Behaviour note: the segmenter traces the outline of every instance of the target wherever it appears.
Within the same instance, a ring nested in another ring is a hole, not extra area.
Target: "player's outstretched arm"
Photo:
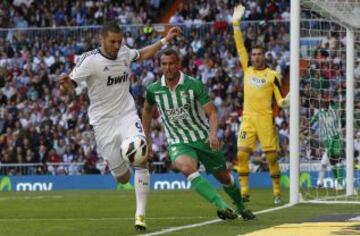
[[[248,56],[244,43],[243,37],[240,28],[240,22],[243,15],[245,11],[245,7],[240,4],[234,8],[233,19],[233,24],[234,36],[236,47],[238,54],[240,57],[240,61],[242,65],[244,72],[248,67]]]
[[[73,81],[70,78],[68,74],[62,73],[59,78],[59,82],[60,92],[62,95],[71,95],[74,91],[75,86]]]
[[[162,47],[170,42],[177,36],[181,34],[181,29],[178,27],[171,27],[166,36],[157,42],[144,48],[140,49],[140,56],[139,60],[145,60],[154,56],[156,52],[162,48]]]

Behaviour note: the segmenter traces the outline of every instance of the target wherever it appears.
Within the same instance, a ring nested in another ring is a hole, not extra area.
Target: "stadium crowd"
[[[104,22],[117,20],[122,24],[145,24],[148,20],[155,21],[160,13],[160,5],[172,4],[172,1],[156,0],[129,0],[117,1],[113,0],[99,1],[90,0],[84,1],[72,1],[68,0],[64,1],[48,0],[44,1],[24,0],[5,1],[0,5],[0,28],[16,28],[39,27],[83,26],[94,25],[102,25]]]
[[[60,95],[57,80],[61,72],[70,72],[81,53],[97,46],[95,34],[97,29],[91,27],[82,29],[64,30],[0,31],[0,118],[0,160],[1,164],[20,163],[53,163],[31,169],[31,173],[48,174],[107,173],[107,169],[97,151],[92,129],[88,123],[87,112],[88,101],[84,87],[79,86],[75,98]],[[218,110],[220,119],[218,136],[222,141],[226,157],[230,163],[236,157],[236,139],[242,113],[242,72],[234,44],[231,23],[231,14],[234,3],[230,1],[197,1],[190,7],[191,1],[185,1],[170,19],[171,24],[181,24],[183,35],[176,40],[175,45],[183,56],[182,64],[184,72],[200,79],[208,86],[211,96]],[[59,2],[49,0],[50,10],[37,5],[37,1],[19,1],[33,3],[18,8],[16,1],[0,6],[0,27],[61,26],[78,26],[101,24],[105,21],[114,19],[123,24],[145,23],[149,18],[153,21],[158,20],[152,9],[159,9],[160,1],[122,1],[122,5],[115,1],[67,1]],[[265,45],[267,64],[282,73],[285,84],[289,76],[289,23],[282,21],[262,21],[258,22],[247,22],[242,25],[247,48],[259,43]],[[133,73],[131,90],[140,113],[142,108],[145,86],[160,77],[158,57],[131,65]],[[247,8],[245,20],[286,20],[289,16],[289,1],[246,1]],[[152,161],[165,163],[157,166],[154,171],[161,172],[169,172],[170,164],[164,130],[160,127],[159,114],[154,114],[152,135],[154,156]],[[124,33],[124,42],[131,47],[139,48],[159,39],[161,35],[156,30],[144,31],[145,26],[127,27]],[[287,160],[288,140],[289,132],[286,111],[275,110],[275,121],[279,129],[280,145],[280,158]],[[252,171],[260,171],[266,169],[265,160],[260,151],[253,154]],[[330,81],[337,76],[344,76],[339,68],[323,78]],[[6,174],[21,174],[17,167],[5,170]],[[328,50],[329,44],[324,43],[319,46],[319,52]],[[343,83],[332,82],[328,85],[335,89]],[[55,163],[68,163],[69,167],[59,167]],[[309,84],[305,82],[304,87],[305,96]],[[308,110],[306,99],[301,103]],[[85,163],[83,168],[73,163]],[[123,12],[129,17],[120,17]],[[9,7],[10,11],[4,11],[4,7]],[[135,2],[129,10],[129,3]],[[337,59],[331,56],[332,62]],[[313,62],[307,65],[312,68]],[[314,54],[314,60],[319,59]]]

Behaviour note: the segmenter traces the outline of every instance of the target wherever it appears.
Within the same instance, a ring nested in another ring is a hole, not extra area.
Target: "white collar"
[[[179,85],[184,83],[184,73],[180,71],[180,78],[176,86],[175,87],[175,88]],[[166,84],[165,77],[166,76],[162,75],[161,80],[161,85],[166,87]]]

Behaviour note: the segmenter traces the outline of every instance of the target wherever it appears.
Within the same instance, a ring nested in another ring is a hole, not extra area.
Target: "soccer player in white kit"
[[[87,87],[90,104],[88,111],[90,122],[94,129],[99,153],[106,161],[113,175],[119,183],[127,183],[130,178],[129,163],[124,160],[120,153],[120,147],[123,140],[130,137],[137,136],[145,136],[143,130],[142,125],[137,112],[134,100],[130,92],[130,79],[131,73],[130,64],[134,61],[141,61],[152,57],[163,46],[174,39],[182,31],[177,27],[172,27],[164,38],[153,44],[138,50],[129,48],[122,44],[123,36],[120,27],[115,23],[110,23],[103,26],[100,33],[101,47],[83,54],[81,58],[75,67],[69,75],[62,74],[59,79],[60,91],[64,94],[73,93],[76,86],[81,82],[85,82]],[[147,162],[142,165],[134,167],[135,171],[134,180],[136,199],[135,229],[141,231],[146,229],[145,216],[145,212],[147,197],[149,190],[149,171],[147,167]]]

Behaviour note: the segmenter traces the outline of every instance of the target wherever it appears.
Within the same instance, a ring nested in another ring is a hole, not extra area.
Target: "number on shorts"
[[[246,139],[246,135],[247,135],[246,131],[240,131],[240,139]]]

